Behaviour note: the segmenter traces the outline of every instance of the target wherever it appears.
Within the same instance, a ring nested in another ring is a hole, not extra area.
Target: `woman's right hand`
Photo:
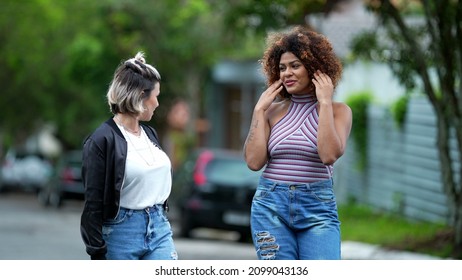
[[[278,80],[267,88],[261,95],[255,107],[255,110],[258,111],[263,110],[261,111],[266,111],[270,106],[275,99],[277,95],[281,92],[283,88],[282,81]]]
[[[249,132],[244,145],[244,156],[248,166],[253,171],[259,170],[267,163],[267,147],[270,130],[270,126],[266,115],[268,110],[278,94],[280,93],[283,88],[281,79],[268,87],[261,95],[255,107]]]

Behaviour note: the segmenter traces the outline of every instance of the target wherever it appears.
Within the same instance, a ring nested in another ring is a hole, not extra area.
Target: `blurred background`
[[[334,179],[345,238],[408,250],[422,251],[443,257],[462,258],[462,82],[462,2],[458,0],[439,1],[397,0],[236,0],[230,1],[196,0],[143,1],[139,0],[64,1],[50,0],[0,0],[0,172],[0,195],[7,200],[10,193],[23,192],[37,198],[36,203],[46,208],[60,209],[67,198],[81,199],[83,192],[80,175],[80,151],[84,138],[111,115],[105,99],[106,91],[117,64],[140,51],[145,51],[147,62],[155,66],[162,75],[160,104],[150,124],[157,129],[174,166],[174,183],[171,200],[172,218],[178,225],[182,237],[191,238],[191,230],[204,227],[238,232],[237,241],[247,242],[248,211],[258,175],[246,169],[240,154],[249,127],[254,105],[265,88],[265,81],[258,62],[265,47],[265,37],[269,32],[286,29],[297,24],[305,25],[327,36],[343,63],[343,77],[336,90],[335,99],[348,104],[353,110],[354,122],[346,153],[336,164]],[[368,227],[357,224],[362,218]],[[371,221],[382,221],[383,225],[374,225]],[[193,222],[193,217],[208,217]]]

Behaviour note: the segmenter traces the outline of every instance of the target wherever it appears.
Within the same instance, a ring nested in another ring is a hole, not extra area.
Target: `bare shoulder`
[[[266,114],[267,119],[271,127],[281,119],[287,112],[290,103],[290,99],[284,99],[282,100],[274,101],[270,106],[267,111]]]
[[[351,128],[353,119],[352,112],[351,108],[346,104],[341,102],[334,102],[333,105],[333,110],[334,118],[337,123],[342,123],[349,131]]]
[[[352,111],[350,107],[346,104],[342,102],[333,102],[333,106],[334,114],[345,115],[352,115]]]

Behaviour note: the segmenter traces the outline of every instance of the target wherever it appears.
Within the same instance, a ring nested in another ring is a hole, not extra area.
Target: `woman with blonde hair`
[[[158,259],[178,259],[173,241],[171,227],[166,215],[167,209],[167,200],[171,191],[172,177],[170,159],[160,147],[156,129],[140,122],[150,121],[159,104],[160,84],[161,76],[155,68],[146,62],[143,53],[139,52],[136,56],[121,63],[116,70],[107,94],[107,100],[113,116],[98,127],[84,142],[83,152],[82,176],[85,189],[85,203],[81,219],[81,234],[86,247],[86,252],[94,259]]]

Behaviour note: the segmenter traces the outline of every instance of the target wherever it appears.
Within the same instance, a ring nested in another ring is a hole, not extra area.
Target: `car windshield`
[[[258,180],[259,173],[251,171],[244,162],[240,160],[228,159],[214,159],[209,163],[207,167],[206,172],[207,177],[210,182],[221,183],[225,183],[231,185],[243,185],[250,182],[257,182]]]

